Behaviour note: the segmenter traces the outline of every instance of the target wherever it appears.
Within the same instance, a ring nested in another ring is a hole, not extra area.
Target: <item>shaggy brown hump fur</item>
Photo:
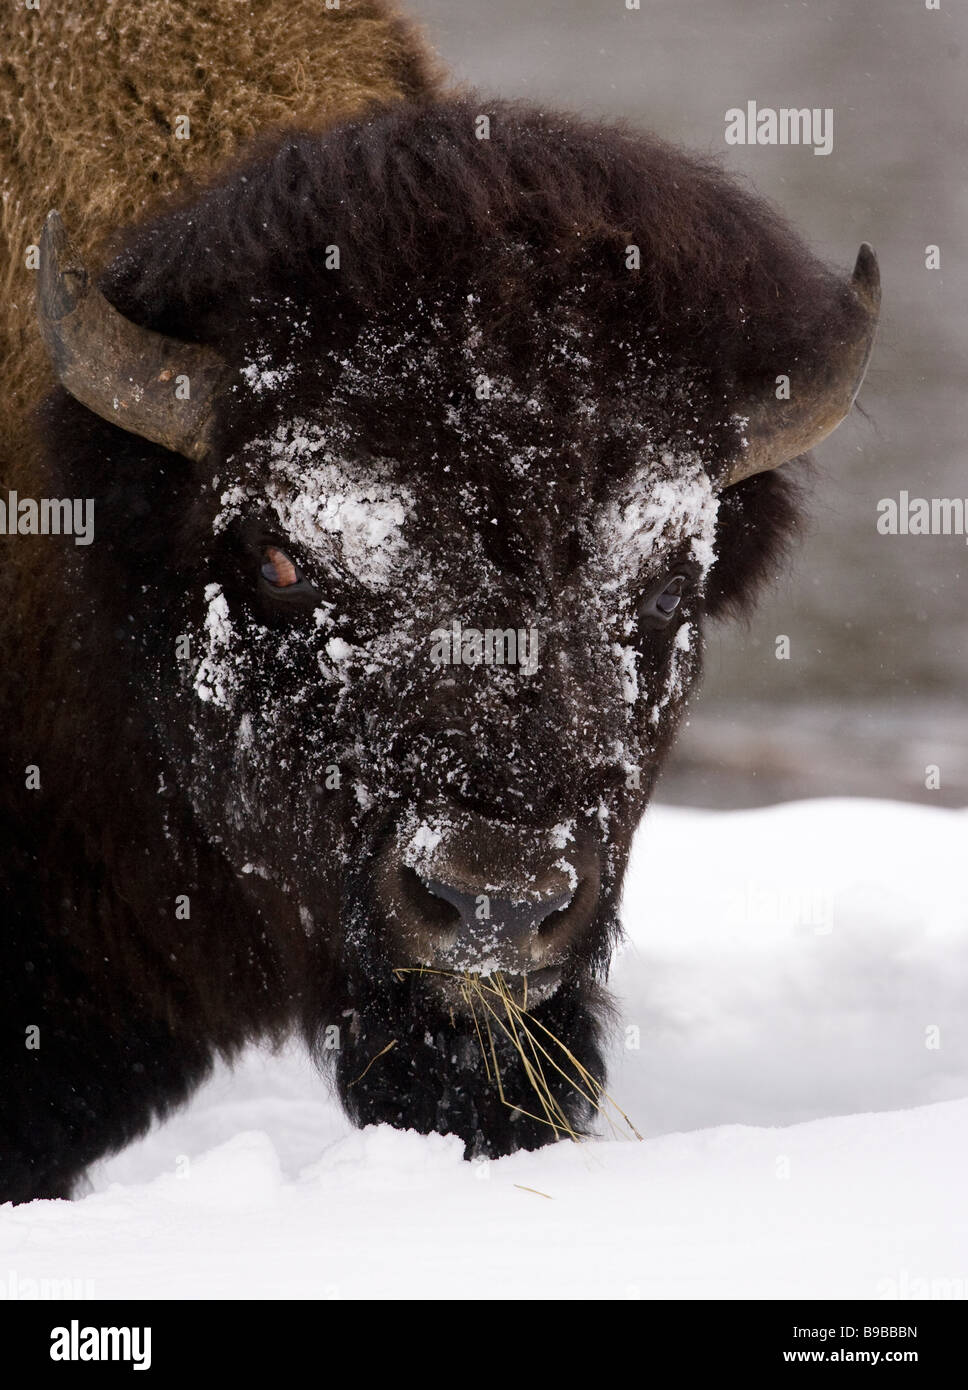
[[[324,0],[45,0],[38,10],[7,2],[0,12],[0,360],[5,390],[0,422],[0,482],[15,485],[4,465],[21,451],[14,441],[25,412],[49,389],[50,377],[34,321],[34,273],[25,262],[50,207],[60,209],[77,244],[96,269],[105,261],[104,240],[161,199],[209,176],[257,132],[288,123],[315,130],[377,102],[424,99],[437,89],[440,74],[418,34],[389,0],[340,0],[339,8],[328,8]],[[176,117],[189,117],[190,138],[176,138]]]

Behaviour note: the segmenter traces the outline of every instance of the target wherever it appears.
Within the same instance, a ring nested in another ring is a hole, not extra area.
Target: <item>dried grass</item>
[[[527,1009],[527,976],[523,978],[522,1003],[518,1005],[502,972],[485,977],[467,972],[459,973],[422,967],[396,970],[398,977],[408,973],[444,975],[456,982],[474,1024],[488,1079],[494,1083],[503,1104],[552,1129],[556,1138],[566,1137],[577,1143],[587,1136],[576,1130],[550,1084],[555,1076],[562,1078],[570,1089],[580,1095],[589,1107],[606,1121],[615,1135],[626,1136],[628,1130],[639,1140],[643,1139],[630,1118],[572,1051]],[[506,1095],[495,1042],[495,1037],[503,1037],[517,1053],[536,1100],[534,1111]]]

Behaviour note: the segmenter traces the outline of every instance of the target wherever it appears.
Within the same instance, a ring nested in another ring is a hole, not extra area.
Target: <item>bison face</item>
[[[711,557],[716,501],[703,470],[683,457],[642,459],[636,472],[579,508],[539,510],[510,545],[508,511],[538,506],[532,488],[508,495],[500,508],[466,483],[449,496],[398,462],[343,458],[332,449],[332,419],[326,428],[295,421],[241,449],[233,477],[220,479],[212,578],[195,602],[194,629],[182,671],[182,706],[194,739],[193,799],[202,822],[216,830],[240,875],[257,875],[276,887],[312,938],[339,945],[317,967],[340,980],[334,1017],[309,1004],[309,1028],[350,1017],[351,1034],[338,1059],[347,1088],[387,1043],[416,1032],[420,1052],[448,1053],[471,1034],[456,982],[464,972],[501,973],[530,1009],[567,1009],[569,1046],[592,1028],[587,1003],[590,981],[604,973],[617,929],[617,897],[631,836],[698,669],[703,582]],[[387,1079],[387,1061],[346,1097],[362,1117],[455,1130],[479,1145],[480,1102],[467,1115],[440,1084],[432,1110],[422,1118]],[[536,1143],[548,1135],[509,1131],[503,1116],[488,1127],[487,1145]],[[473,1047],[461,1057],[472,1073],[479,1056]],[[583,1053],[592,1066],[597,1056],[586,1038]]]
[[[237,871],[273,884],[311,938],[339,946],[318,968],[340,978],[339,1015],[349,1016],[355,1044],[341,1054],[347,1086],[387,1040],[419,1025],[420,1043],[439,1025],[468,1036],[458,982],[464,973],[500,973],[531,1007],[574,1006],[604,972],[617,930],[617,899],[630,839],[699,668],[704,583],[711,563],[718,500],[700,460],[686,444],[658,446],[617,396],[599,416],[575,374],[549,422],[547,390],[536,376],[519,388],[492,366],[485,394],[444,395],[442,364],[435,409],[398,362],[393,377],[368,342],[365,372],[350,357],[326,405],[307,409],[308,383],[243,363],[236,395],[260,424],[229,448],[216,470],[215,505],[209,517],[210,565],[192,605],[177,710],[193,737],[192,798],[201,823],[213,828]],[[349,1096],[368,1118],[413,1117],[396,1096],[367,1110],[364,1086]],[[416,357],[425,384],[436,352],[427,340]],[[373,424],[392,416],[395,432],[374,438]],[[451,1109],[427,1125],[461,1128]],[[382,383],[393,387],[393,412],[379,396]]]
[[[243,363],[237,394],[260,424],[230,449],[217,471],[211,566],[194,608],[182,672],[182,706],[195,740],[193,799],[241,873],[260,875],[297,904],[306,931],[338,932],[345,960],[407,992],[393,971],[425,968],[424,991],[450,1002],[452,973],[500,971],[528,982],[532,1002],[605,963],[614,926],[616,897],[630,838],[699,667],[701,596],[712,559],[717,500],[700,459],[685,445],[657,447],[626,402],[598,415],[575,371],[567,395],[553,404],[537,374],[518,386],[492,355],[485,393],[444,391],[467,335],[447,354],[426,339],[410,361],[401,363],[389,337],[378,357],[372,338],[347,360],[325,408],[305,409],[310,391],[297,366],[269,370]],[[394,427],[374,438],[374,418]],[[425,404],[430,380],[440,406]]]

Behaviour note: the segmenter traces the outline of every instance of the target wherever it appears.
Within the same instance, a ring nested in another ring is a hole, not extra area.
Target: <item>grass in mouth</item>
[[[394,972],[400,977],[407,973],[445,975],[458,983],[463,1000],[472,1017],[488,1079],[495,1084],[502,1104],[552,1128],[556,1138],[565,1137],[579,1143],[585,1136],[575,1130],[550,1084],[556,1075],[583,1098],[589,1107],[607,1122],[615,1135],[627,1135],[623,1124],[639,1141],[643,1139],[630,1118],[566,1045],[527,1010],[527,976],[523,976],[522,1001],[519,1005],[501,971],[484,978],[466,971],[462,973],[420,967],[399,968]],[[494,1038],[503,1037],[515,1050],[536,1099],[534,1112],[506,1097]]]

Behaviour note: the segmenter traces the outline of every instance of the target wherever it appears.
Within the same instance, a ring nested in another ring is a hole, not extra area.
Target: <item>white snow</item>
[[[968,903],[963,885],[968,813],[857,800],[807,802],[752,812],[716,813],[656,808],[637,840],[623,912],[630,937],[612,977],[621,1008],[609,1089],[647,1137],[571,1143],[494,1162],[464,1163],[459,1140],[380,1128],[354,1132],[302,1053],[248,1054],[232,1074],[221,1069],[185,1110],[92,1173],[94,1192],[80,1200],[0,1209],[0,1297],[27,1297],[72,1280],[86,1296],[367,1298],[968,1297],[968,1197],[963,1173],[968,1134]]]
[[[577,872],[572,862],[563,857],[553,862],[555,867],[561,869],[568,880],[571,893],[574,894],[577,890],[579,881]]]
[[[219,584],[212,583],[206,586],[204,593],[207,606],[204,628],[206,649],[194,676],[194,688],[200,700],[224,708],[230,708],[237,682],[235,669],[231,656],[235,635],[226,599]]]
[[[260,476],[265,477],[265,498],[285,535],[326,569],[335,557],[363,585],[375,591],[385,588],[405,547],[403,529],[415,502],[409,489],[390,482],[380,461],[372,459],[365,467],[342,457],[319,426],[297,418],[279,427],[271,437],[250,442],[242,459],[258,459]],[[213,526],[217,534],[242,510],[253,490],[237,480],[223,490]],[[260,390],[269,385],[262,374]]]
[[[623,697],[626,703],[633,705],[637,702],[639,695],[639,687],[637,673],[638,648],[615,642],[612,646],[612,652],[616,659],[619,668],[623,692]]]
[[[653,562],[657,551],[670,552],[688,540],[690,557],[699,565],[704,576],[715,560],[714,541],[719,499],[699,459],[684,453],[677,457],[668,452],[661,455],[661,464],[669,476],[656,479],[653,468],[643,467],[633,484],[607,508],[601,527],[602,542],[618,573],[612,584],[633,582],[643,566]]]
[[[353,646],[337,636],[328,640],[326,644],[326,652],[333,661],[343,662],[351,658],[354,652]]]
[[[574,840],[575,821],[573,817],[554,826],[549,833],[550,842],[554,848],[565,848],[566,845]]]
[[[683,665],[686,657],[691,653],[691,624],[687,622],[681,625],[674,640],[670,658],[661,693],[653,703],[649,713],[649,719],[652,726],[657,728],[663,711],[673,697],[682,695]]]
[[[241,374],[249,387],[256,394],[275,391],[290,378],[294,370],[292,366],[275,368],[268,365],[271,359],[267,354],[241,368]]]
[[[404,862],[412,867],[430,860],[440,843],[443,835],[443,827],[425,820],[417,824],[404,849]]]

